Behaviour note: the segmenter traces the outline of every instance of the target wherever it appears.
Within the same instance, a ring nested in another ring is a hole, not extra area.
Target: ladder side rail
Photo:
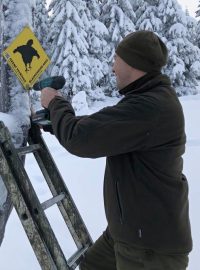
[[[11,140],[8,129],[5,128],[0,130],[1,136],[3,132],[4,138],[4,143],[0,145],[3,146],[4,159],[7,158],[8,167],[11,169],[14,181],[15,181],[26,205],[34,222],[38,228],[37,229],[41,237],[45,242],[48,248],[52,258],[58,270],[69,270],[67,262],[58,242],[46,216],[43,210],[38,198],[21,161]],[[19,216],[21,221],[23,220],[23,215]],[[10,189],[11,197],[14,190]],[[28,217],[26,211],[24,217]],[[20,201],[16,205],[17,208],[20,203]]]
[[[66,224],[75,243],[78,249],[83,247],[86,240],[82,240],[82,232],[79,233],[79,229],[80,231],[81,229],[78,223],[75,219],[76,217],[70,204],[70,198],[68,197],[66,191],[65,194],[65,199],[58,203],[57,205]],[[44,176],[53,196],[58,196],[59,192],[59,191],[63,193],[63,189],[59,189],[59,190],[55,188],[52,182],[52,177],[54,177],[52,174],[50,178],[48,172],[43,164],[39,154],[38,153],[34,153],[34,155]]]
[[[42,270],[57,270],[57,269],[49,252],[41,237],[36,224],[28,208],[15,181],[15,179],[10,169],[6,159],[0,146],[0,173],[4,182],[5,185],[11,197],[12,202],[14,206],[22,224],[36,256],[38,261],[41,266]]]
[[[47,182],[48,185],[53,195],[56,196],[63,192],[65,193],[65,197],[62,201],[58,203],[58,207],[63,217],[74,240],[78,248],[81,248],[88,245],[92,245],[93,241],[79,212],[63,179],[48,149],[48,148],[41,135],[41,132],[38,126],[33,125],[30,131],[28,141],[29,145],[36,144],[40,144],[40,150],[33,153]]]

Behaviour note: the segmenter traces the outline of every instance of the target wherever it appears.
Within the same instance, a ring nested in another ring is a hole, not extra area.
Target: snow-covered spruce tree
[[[64,76],[66,80],[66,85],[62,91],[64,95],[68,98],[73,96],[77,94],[78,92],[83,90],[89,95],[91,88],[91,78],[92,76],[88,50],[89,46],[87,40],[88,34],[85,29],[85,25],[83,23],[80,16],[86,9],[86,3],[81,0],[74,0],[68,1],[64,0],[56,1],[58,0],[53,0],[49,8],[52,13],[52,16],[50,20],[50,30],[48,38],[51,45],[52,50],[50,55],[52,63],[51,75],[57,75],[59,74]]]
[[[49,17],[47,7],[47,1],[45,0],[35,0],[35,7],[33,10],[33,26],[34,32],[40,43],[47,54],[48,56],[50,52],[50,44],[48,44],[48,40],[47,38],[49,31],[50,26],[49,23]],[[36,91],[31,91],[30,94],[30,98],[33,110],[35,111],[38,106],[40,109],[40,92]],[[48,69],[42,74],[41,79],[47,77],[48,75]]]
[[[190,16],[188,7],[187,6],[185,12],[186,16]]]
[[[172,80],[175,87],[179,95],[196,94],[197,92],[197,78],[200,72],[200,51],[191,41],[191,34],[188,28],[189,24],[189,21],[187,17],[176,0],[161,0],[158,7],[160,17],[163,22],[163,27],[162,31],[163,35],[167,40],[167,46],[169,50],[169,59],[167,67],[165,69],[166,72]]]
[[[196,13],[195,11],[196,14],[196,17],[199,17],[200,15],[200,0],[198,6]]]
[[[143,0],[139,1],[135,1],[131,0],[131,3],[135,12],[136,17],[136,21],[135,26],[136,30],[146,30],[153,31],[159,35],[161,34],[162,30],[162,22],[159,17],[158,13],[158,9],[157,6],[158,2],[157,0],[151,1],[150,0],[148,1]]]
[[[167,46],[169,51],[169,58],[168,65],[163,70],[171,79],[173,84],[177,91],[178,95],[192,94],[196,93],[197,80],[196,79],[198,75],[200,66],[199,57],[200,53],[197,47],[192,42],[193,37],[189,29],[194,27],[192,18],[188,17],[181,8],[176,0],[143,0],[133,4],[133,0],[131,0],[137,18],[136,27],[137,30],[151,30],[157,33]]]
[[[200,20],[198,20],[196,32],[196,44],[200,49]],[[199,18],[200,16],[200,2],[199,0],[198,8],[196,12],[196,17]]]
[[[100,19],[103,24],[107,27],[109,33],[108,48],[106,56],[110,67],[110,71],[104,83],[109,87],[107,88],[111,94],[115,88],[116,90],[116,81],[114,76],[112,73],[112,69],[113,59],[115,52],[115,50],[120,41],[128,34],[135,31],[135,14],[129,0],[103,0],[101,6],[101,14]]]
[[[100,6],[97,0],[85,0],[87,8],[81,15],[81,18],[85,26],[86,31],[88,32],[87,40],[89,47],[88,49],[89,53],[89,58],[91,69],[92,74],[91,81],[91,87],[92,91],[88,94],[90,95],[90,100],[101,100],[105,99],[105,95],[104,95],[106,87],[104,87],[104,81],[109,71],[108,61],[107,56],[109,52],[108,39],[109,35],[108,31],[106,27],[103,23],[99,21],[100,13]]]
[[[189,11],[187,8],[185,12],[186,16],[186,20],[187,30],[188,30],[187,33],[189,38],[188,38],[192,44],[196,45],[196,41],[197,25],[197,20],[193,17],[189,15]]]
[[[49,17],[47,7],[46,0],[35,0],[36,2],[34,11],[34,15],[33,26],[37,37],[45,51],[48,51],[49,47],[48,43],[47,42],[47,34],[48,36],[50,26],[49,25]]]
[[[16,124],[17,122],[18,129],[12,136],[14,143],[18,146],[22,145],[26,142],[27,134],[29,127],[29,119],[30,111],[29,100],[27,92],[23,90],[21,85],[14,74],[2,58],[1,59],[1,75],[0,73],[1,79],[0,93],[1,99],[1,111],[10,115],[14,117]],[[21,31],[27,24],[31,26],[32,22],[32,15],[33,1],[29,0],[15,0],[11,1],[7,0],[3,0],[1,3],[1,50],[4,50]],[[12,208],[10,197],[6,190],[3,182],[0,177],[0,245],[3,239],[5,227],[10,213]]]

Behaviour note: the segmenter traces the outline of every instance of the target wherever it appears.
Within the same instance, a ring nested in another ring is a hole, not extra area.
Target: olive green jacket
[[[104,191],[105,209],[109,230],[114,240],[128,243],[140,248],[149,248],[162,253],[186,253],[192,250],[192,243],[190,225],[188,213],[188,184],[186,178],[182,173],[183,165],[182,156],[185,150],[184,116],[181,105],[174,90],[171,86],[169,78],[161,73],[154,76],[147,75],[135,82],[120,91],[125,97],[115,106],[107,107],[92,115],[76,117],[72,106],[61,97],[54,98],[49,105],[50,115],[54,132],[60,143],[71,153],[78,156],[90,158],[107,157],[104,184]]]

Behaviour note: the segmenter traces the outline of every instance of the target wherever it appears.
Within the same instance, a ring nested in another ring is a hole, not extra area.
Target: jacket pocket
[[[117,202],[119,210],[120,218],[120,223],[123,224],[123,208],[121,196],[120,191],[119,185],[119,181],[117,180],[115,184],[116,186],[116,192]]]

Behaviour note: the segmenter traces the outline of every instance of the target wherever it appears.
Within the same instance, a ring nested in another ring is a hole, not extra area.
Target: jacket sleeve
[[[78,156],[92,158],[117,155],[133,151],[141,150],[145,150],[147,146],[149,136],[154,123],[155,123],[156,116],[151,113],[156,110],[151,105],[148,106],[137,101],[128,101],[120,102],[116,105],[111,107],[107,107],[93,114],[87,116],[77,117],[70,103],[61,97],[56,97],[51,102],[48,108],[50,111],[50,116],[54,133],[61,144],[71,153]]]

